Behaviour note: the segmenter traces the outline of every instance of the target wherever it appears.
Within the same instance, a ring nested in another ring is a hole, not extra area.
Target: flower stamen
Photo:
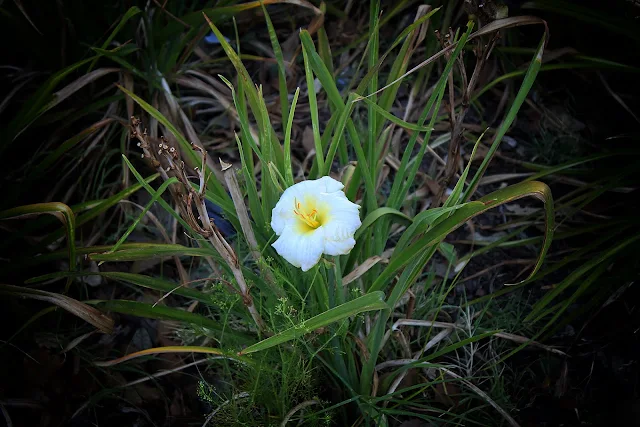
[[[313,209],[311,212],[307,213],[303,206],[294,198],[294,209],[293,211],[296,216],[302,220],[305,224],[314,229],[316,229],[321,225],[317,218],[317,209]]]

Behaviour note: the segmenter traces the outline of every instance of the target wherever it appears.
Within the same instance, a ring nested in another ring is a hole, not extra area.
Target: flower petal
[[[348,254],[352,250],[355,245],[356,241],[353,237],[348,237],[347,239],[341,240],[332,240],[325,238],[324,245],[324,253],[331,256],[344,255]]]
[[[287,224],[282,231],[281,236],[271,245],[276,249],[277,253],[293,265],[300,268],[305,272],[312,268],[319,260],[324,250],[324,240],[325,232],[324,227],[320,227],[312,231],[299,233],[299,228],[292,224]]]
[[[327,235],[334,235],[338,233],[353,236],[354,232],[362,225],[359,213],[360,206],[348,200],[341,191],[340,193],[325,195],[324,194],[322,200],[330,206],[330,212],[326,221],[323,225],[328,228]],[[344,237],[340,237],[336,236],[336,239],[343,239]]]
[[[271,227],[279,237],[282,233],[287,223],[295,219],[295,215],[293,212],[294,203],[298,193],[294,184],[294,186],[288,188],[283,194],[272,211]]]
[[[341,190],[345,187],[341,182],[334,179],[328,176],[324,176],[321,178],[314,181],[320,186],[324,189],[320,192],[329,193],[333,193]]]

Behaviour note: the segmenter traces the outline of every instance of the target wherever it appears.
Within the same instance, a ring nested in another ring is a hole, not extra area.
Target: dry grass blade
[[[58,306],[93,325],[103,333],[112,334],[114,323],[111,318],[95,308],[69,297],[60,294],[34,289],[10,285],[1,284],[0,287],[0,294],[34,299],[48,302]]]
[[[68,344],[64,348],[61,352],[62,354],[69,352],[83,341],[93,335],[96,331],[94,330],[77,337]]]
[[[483,391],[472,383],[470,381],[466,380],[457,374],[445,368],[438,368],[442,371],[446,373],[450,376],[457,379],[464,384],[481,397],[488,403],[497,410],[512,427],[519,427],[519,424],[501,407],[494,401]]]
[[[5,407],[1,402],[0,405],[0,410],[2,413],[5,419],[6,425],[8,427],[13,427],[13,424],[8,412]]]
[[[633,117],[636,122],[640,123],[640,119],[622,99],[617,93],[613,91],[600,71],[598,75],[606,90],[612,97],[617,102]]]
[[[18,8],[25,18],[34,29],[41,35],[43,35],[43,34],[37,27],[30,17],[27,13],[23,6],[21,1],[19,0],[14,0],[14,2],[17,8]]]
[[[29,205],[25,205],[10,209],[0,212],[0,219],[11,219],[28,218],[44,214],[53,215],[64,224],[68,244],[69,264],[69,271],[75,271],[77,262],[76,256],[75,235],[76,222],[74,213],[70,207],[63,203],[54,202],[48,203],[41,203]],[[65,294],[72,282],[68,281],[65,290]]]
[[[343,285],[346,285],[356,280],[367,272],[367,271],[380,262],[385,262],[389,259],[378,256],[372,256],[366,260],[347,275],[343,277],[342,282]]]
[[[385,337],[385,342],[388,338],[390,331],[394,331],[398,330],[403,326],[413,326],[452,329],[457,329],[464,330],[465,326],[459,324],[444,322],[426,320],[412,319],[400,319],[393,324],[390,330]],[[506,339],[521,344],[527,343],[527,344],[561,355],[566,356],[566,353],[554,348],[530,339],[526,337],[514,334],[502,332],[497,332],[492,335],[499,338]]]
[[[241,227],[244,236],[246,240],[253,258],[258,265],[263,266],[262,257],[250,220],[248,211],[234,171],[231,164],[226,163],[220,159],[220,163],[224,178],[230,193]],[[266,279],[272,286],[272,289],[278,290],[273,276],[270,270],[265,268],[260,268]],[[283,297],[284,295],[279,295]]]
[[[167,353],[194,353],[211,354],[219,356],[224,356],[230,360],[234,360],[240,362],[247,363],[247,361],[240,357],[226,354],[225,352],[219,349],[210,347],[188,346],[168,346],[162,347],[152,348],[132,353],[119,358],[107,361],[100,361],[94,362],[94,366],[104,367],[108,367],[116,365],[132,359],[144,356]]]
[[[101,68],[84,75],[57,92],[54,93],[54,100],[47,107],[47,109],[52,108],[88,84],[89,84],[107,74],[120,71],[120,68]]]
[[[307,407],[315,405],[321,403],[316,399],[310,399],[312,400],[305,401],[297,405],[288,412],[284,418],[280,425],[280,427],[285,427],[286,425],[294,414],[299,411]]]
[[[530,339],[526,337],[509,333],[502,332],[494,333],[494,336],[505,339],[515,342],[519,344],[526,344],[541,348],[547,351],[563,356],[567,356],[566,353],[553,347],[542,344],[536,341]]]

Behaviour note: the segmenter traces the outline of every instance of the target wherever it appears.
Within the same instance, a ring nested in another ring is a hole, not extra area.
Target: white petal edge
[[[352,250],[355,245],[356,241],[353,237],[349,237],[343,240],[329,240],[325,238],[324,247],[324,253],[331,256],[344,255],[348,254]]]
[[[272,245],[276,249],[277,253],[294,266],[299,267],[305,272],[312,268],[319,261],[325,247],[324,243],[325,231],[324,227],[320,227],[312,232],[302,233],[297,232],[294,224],[287,224],[284,228],[281,235]]]

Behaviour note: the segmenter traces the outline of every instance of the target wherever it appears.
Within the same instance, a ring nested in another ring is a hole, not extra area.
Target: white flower
[[[355,245],[354,233],[361,225],[359,214],[360,206],[348,200],[343,191],[343,183],[326,176],[319,179],[303,181],[286,189],[272,212],[271,226],[279,237],[272,245],[280,255],[293,265],[307,271],[317,263],[323,253],[329,255],[347,255]]]

